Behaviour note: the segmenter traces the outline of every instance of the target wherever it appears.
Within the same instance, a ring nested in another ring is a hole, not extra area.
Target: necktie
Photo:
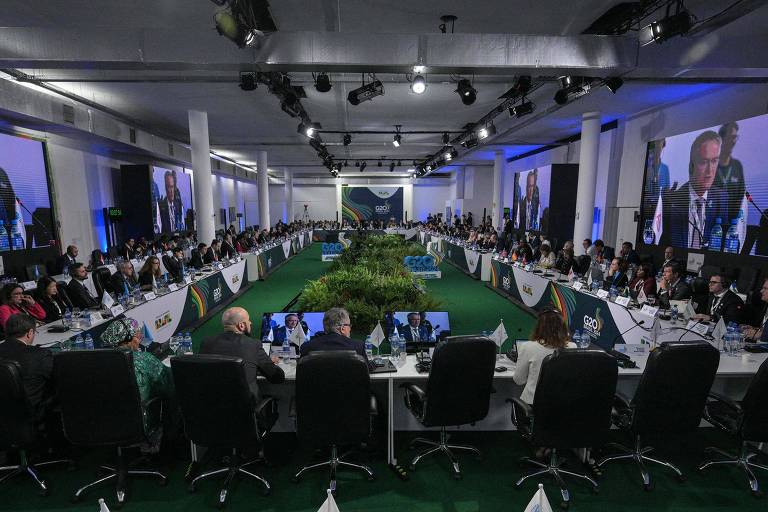
[[[127,295],[129,294],[129,290],[128,286],[127,279],[124,278],[124,294]]]
[[[412,337],[414,341],[418,340],[419,338],[418,330],[414,328],[412,328]]]
[[[691,248],[701,248],[701,239],[702,235],[701,230],[703,227],[701,222],[703,201],[698,197],[695,202],[696,206],[695,227],[692,239]]]

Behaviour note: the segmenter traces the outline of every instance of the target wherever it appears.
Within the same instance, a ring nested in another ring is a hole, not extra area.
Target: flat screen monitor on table
[[[291,316],[295,316],[296,320],[287,320],[300,322],[305,333],[309,338],[313,337],[318,333],[323,331],[323,312],[272,312],[263,314],[260,331],[262,340],[268,339],[271,329],[273,342],[281,342],[286,331],[287,317]]]
[[[398,311],[386,313],[382,326],[384,328],[385,334],[389,335],[395,329],[405,337],[410,349],[413,329],[409,329],[409,316],[412,316],[413,323],[411,325],[419,325],[416,330],[419,334],[421,344],[426,345],[433,345],[438,341],[446,337],[451,335],[449,316],[448,312],[437,312],[433,311],[421,312]]]

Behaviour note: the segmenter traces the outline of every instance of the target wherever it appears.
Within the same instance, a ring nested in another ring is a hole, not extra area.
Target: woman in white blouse
[[[556,260],[556,256],[547,243],[543,243],[540,247],[540,254],[539,265],[543,268],[551,268],[555,266]]]
[[[518,357],[513,377],[516,384],[525,386],[519,399],[532,406],[541,365],[544,358],[558,349],[569,348],[576,348],[575,344],[572,343],[565,323],[559,311],[553,310],[545,310],[539,314],[537,323],[531,336],[532,341],[522,344],[518,349]]]

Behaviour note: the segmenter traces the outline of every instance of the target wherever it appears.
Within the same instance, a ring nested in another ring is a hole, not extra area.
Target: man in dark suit
[[[765,327],[768,322],[768,277],[765,277],[760,292],[760,298],[761,304],[755,308],[753,317],[748,325],[744,326],[747,339],[754,341],[768,342],[768,328]]]
[[[674,256],[674,248],[670,246],[667,246],[664,251],[664,260],[662,264],[659,268],[663,270],[663,267],[671,264],[675,264],[680,265],[680,263]]]
[[[246,375],[252,395],[259,401],[260,397],[257,379],[259,375],[264,376],[270,383],[277,384],[284,382],[285,375],[282,369],[276,365],[277,357],[270,358],[264,350],[260,342],[251,338],[252,324],[248,313],[245,309],[237,307],[226,309],[222,316],[222,321],[224,333],[204,339],[200,348],[200,354],[212,354],[237,357],[243,359],[246,365]]]
[[[33,318],[25,314],[17,314],[10,316],[5,326],[6,340],[0,344],[0,358],[11,360],[19,363],[25,391],[30,404],[35,422],[39,425],[44,421],[54,402],[55,395],[52,383],[53,355],[49,349],[33,346],[36,330],[36,323]]]
[[[743,319],[743,313],[744,303],[738,295],[725,286],[724,276],[719,273],[715,273],[710,278],[709,283],[709,296],[707,302],[701,305],[697,308],[697,314],[693,317],[698,320],[718,322],[721,317],[726,324],[732,322],[740,323]]]
[[[351,350],[360,355],[369,363],[366,355],[364,343],[350,338],[351,330],[350,318],[348,312],[342,308],[333,308],[324,313],[323,321],[324,335],[315,337],[301,346],[300,353],[302,357],[316,351]]]
[[[119,295],[128,294],[132,292],[133,288],[137,286],[138,282],[134,272],[133,264],[127,260],[122,260],[117,265],[117,270],[110,278],[112,289]]]
[[[705,248],[715,242],[710,240],[711,231],[719,219],[725,233],[728,228],[730,219],[728,211],[728,195],[724,189],[713,184],[717,175],[722,141],[719,135],[712,131],[705,131],[694,140],[691,148],[689,166],[689,182],[678,189],[665,193],[663,200],[663,231],[660,242],[677,247],[698,249]]]
[[[621,258],[625,260],[628,265],[640,265],[640,258],[638,253],[633,248],[633,243],[626,241],[622,243],[621,253]]]
[[[745,185],[743,165],[740,161],[732,156],[733,150],[738,139],[739,125],[735,122],[724,123],[719,129],[718,133],[722,140],[722,144],[717,174],[715,181],[715,185],[725,191],[728,196],[728,215],[730,219],[737,218],[740,209],[745,196]],[[742,213],[746,215],[747,211]]]
[[[214,239],[211,243],[210,247],[205,254],[204,262],[207,264],[210,264],[221,260],[220,249],[220,243],[218,239]]]
[[[234,246],[232,239],[232,236],[228,231],[225,235],[220,247],[220,254],[222,258],[229,259],[234,258],[238,254]]]
[[[205,266],[204,258],[207,253],[207,248],[206,244],[202,242],[198,244],[197,249],[192,251],[192,254],[189,263],[190,266],[196,269],[200,269]]]
[[[273,345],[282,345],[282,343],[285,339],[289,339],[293,332],[298,326],[300,321],[299,316],[295,313],[290,313],[285,316],[285,325],[277,328],[273,328]],[[308,329],[306,322],[301,321],[301,326],[306,336]]]
[[[158,204],[161,222],[161,231],[164,233],[170,233],[184,230],[184,211],[182,201],[177,185],[176,171],[166,171],[164,175],[165,193],[167,194],[158,200]]]
[[[535,231],[539,229],[538,223],[539,221],[539,191],[537,185],[537,169],[527,174],[526,181],[526,195],[522,200],[519,209],[519,220],[518,229],[525,231],[531,230]]]
[[[398,326],[398,333],[405,339],[407,343],[412,343],[415,341],[425,341],[429,339],[429,333],[426,327],[421,324],[421,318],[418,312],[412,312],[407,315],[408,324]]]
[[[88,274],[83,263],[77,263],[70,268],[70,273],[71,279],[67,285],[67,293],[74,306],[80,308],[93,308],[99,306],[99,302],[82,283],[88,278]]]
[[[675,264],[664,266],[661,282],[658,289],[659,304],[664,309],[669,309],[671,300],[686,300],[691,298],[692,293],[691,289],[685,281],[681,278],[682,274],[681,268]]]
[[[167,255],[163,255],[163,262],[169,274],[177,281],[182,281],[184,270],[184,260],[183,249],[177,247],[173,249],[171,256]]]
[[[67,248],[65,253],[58,258],[57,257],[55,272],[57,274],[62,274],[77,262],[76,259],[79,253],[79,251],[77,247],[73,245],[69,245]]]

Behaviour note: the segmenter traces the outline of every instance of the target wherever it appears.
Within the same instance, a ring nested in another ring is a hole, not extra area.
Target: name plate
[[[645,304],[641,309],[641,313],[649,316],[654,317],[658,314],[659,308]]]
[[[609,297],[609,293],[608,291],[603,289],[598,289],[600,290],[597,290],[596,294],[598,298],[605,299]]]
[[[35,289],[37,285],[35,281],[28,281],[20,283],[20,285],[24,291],[29,291],[27,290]]]
[[[169,291],[173,292],[178,290],[178,285],[175,283],[170,283],[168,286]]]
[[[104,266],[109,270],[111,274],[113,274],[117,272],[116,266],[113,264],[108,264]]]
[[[573,283],[573,289],[580,291],[582,290],[584,285],[583,284],[581,281],[577,281]]]
[[[124,308],[121,304],[118,304],[113,306],[109,309],[113,317],[116,317],[124,313],[125,309]]]
[[[90,315],[90,321],[92,324],[98,322],[100,322],[104,320],[100,312],[92,312]]]
[[[145,301],[149,301],[154,299],[156,298],[156,294],[153,292],[148,292],[143,294],[143,297]]]
[[[686,328],[703,336],[707,335],[708,329],[708,325],[698,321],[694,320],[690,320],[687,325]]]
[[[234,264],[238,262],[238,259],[236,258],[232,258],[229,260],[231,264]]]
[[[626,354],[630,356],[635,356],[648,355],[649,351],[650,345],[646,344],[616,344],[613,348],[619,352]]]
[[[624,307],[628,307],[630,302],[630,297],[617,297],[615,301],[615,303],[620,305]]]
[[[184,282],[187,284],[191,284],[193,282],[193,278],[191,276],[187,276],[184,278]]]

